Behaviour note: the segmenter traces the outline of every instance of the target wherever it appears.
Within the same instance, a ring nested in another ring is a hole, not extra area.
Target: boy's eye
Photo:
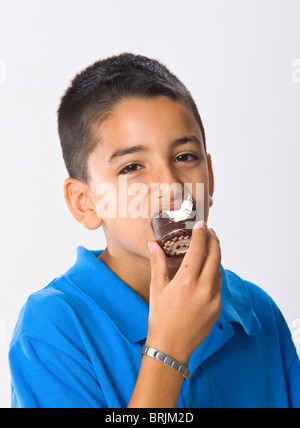
[[[141,168],[142,168],[140,164],[134,163],[132,164],[131,164],[122,169],[119,174],[129,174],[135,172]],[[186,153],[188,154],[184,154],[177,156],[178,157],[174,160],[177,162],[190,162],[194,160],[198,160],[199,158],[196,156],[192,154],[190,154]],[[189,156],[193,158],[188,160]]]
[[[192,157],[193,158],[192,160],[195,160],[200,159],[198,157],[192,154],[190,154],[186,153],[188,154],[183,154],[178,156],[176,159],[182,159],[178,162],[190,162],[191,160],[187,160],[188,157]]]
[[[129,165],[123,169],[121,170],[119,174],[126,174],[131,173],[137,171],[137,168],[135,168],[141,165],[138,164],[131,164]]]

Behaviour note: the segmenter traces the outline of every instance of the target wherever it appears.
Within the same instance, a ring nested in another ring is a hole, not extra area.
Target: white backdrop
[[[208,224],[215,229],[221,240],[224,267],[261,286],[275,299],[285,316],[300,351],[300,282],[299,278],[300,206],[300,0],[290,0],[118,0],[0,0],[0,178],[1,182],[0,263],[0,407],[10,407],[10,379],[7,360],[8,345],[20,310],[29,295],[47,285],[51,280],[65,272],[75,262],[77,245],[83,245],[90,249],[105,249],[105,239],[102,230],[90,233],[71,217],[63,198],[63,181],[67,176],[61,155],[56,125],[56,112],[60,97],[75,74],[96,60],[125,51],[146,55],[161,60],[187,85],[196,100],[206,128],[208,149],[212,156],[215,175],[214,203]]]

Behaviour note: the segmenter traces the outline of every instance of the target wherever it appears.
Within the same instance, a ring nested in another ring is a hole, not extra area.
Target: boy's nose
[[[176,172],[171,168],[165,165],[160,164],[151,178],[151,183],[152,197],[162,200],[171,201],[181,200],[183,194],[184,188],[184,183],[181,182],[180,178]]]
[[[152,182],[155,183],[161,184],[162,183],[166,183],[170,185],[177,183],[181,183],[180,178],[174,169],[167,165],[163,163],[159,164],[161,165],[158,165],[153,175],[152,176]]]

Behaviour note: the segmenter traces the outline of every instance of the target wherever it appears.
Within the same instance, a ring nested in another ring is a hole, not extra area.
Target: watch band
[[[176,371],[181,375],[183,376],[185,380],[189,379],[191,375],[191,372],[183,365],[177,361],[160,351],[148,346],[144,346],[141,351],[141,355],[145,355],[155,359],[156,360],[162,363]]]

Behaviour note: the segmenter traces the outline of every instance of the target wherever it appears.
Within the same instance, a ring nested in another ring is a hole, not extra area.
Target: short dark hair
[[[204,127],[195,102],[191,94],[182,82],[164,65],[158,61],[147,57],[130,53],[122,53],[122,54],[98,61],[75,76],[62,98],[58,111],[58,130],[64,159],[69,177],[78,179],[86,183],[90,181],[90,177],[87,164],[89,156],[98,145],[94,133],[94,125],[103,123],[109,116],[117,102],[133,97],[150,98],[162,95],[183,103],[189,108],[200,128],[203,138],[204,148],[206,152],[206,140]]]

